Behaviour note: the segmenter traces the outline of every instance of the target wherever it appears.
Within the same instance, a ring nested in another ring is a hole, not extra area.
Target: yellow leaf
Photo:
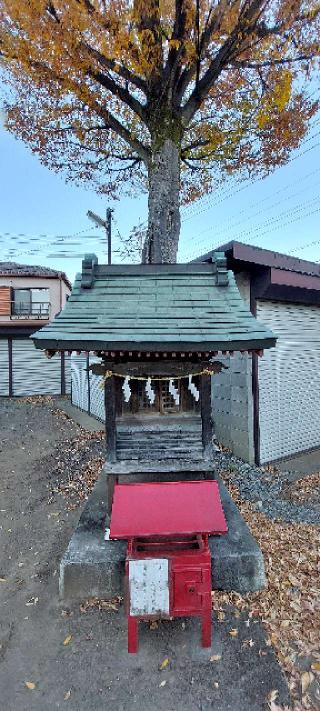
[[[311,664],[311,667],[313,671],[320,671],[320,662],[315,662]]]
[[[162,670],[163,670],[168,666],[170,662],[170,658],[168,657],[166,657],[162,662],[160,665],[159,669]]]
[[[36,684],[35,683],[30,681],[26,681],[25,683],[26,687],[30,690],[34,690],[36,688]]]
[[[68,635],[63,642],[63,645],[66,646],[69,644],[72,639],[72,635]]]
[[[311,682],[314,678],[314,675],[310,672],[306,671],[308,672],[304,672],[301,677],[301,684],[302,694],[304,694],[308,688]]]
[[[181,41],[177,39],[172,39],[168,41],[170,46],[171,47],[178,50],[181,44]]]
[[[210,662],[216,662],[221,660],[221,655],[217,655],[219,654],[216,655],[212,655],[210,658]]]
[[[237,637],[238,635],[238,630],[236,629],[232,629],[229,631],[229,635],[233,637]]]

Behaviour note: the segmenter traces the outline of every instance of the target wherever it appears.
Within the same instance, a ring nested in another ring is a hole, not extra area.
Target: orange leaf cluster
[[[69,0],[31,0],[27,4],[17,0],[0,0],[0,60],[5,78],[4,93],[8,129],[31,146],[43,163],[73,180],[91,182],[101,191],[117,196],[123,187],[134,192],[146,189],[153,148],[169,137],[179,145],[182,200],[191,201],[214,188],[218,180],[233,173],[248,175],[267,172],[287,160],[291,150],[299,144],[317,107],[310,93],[310,80],[319,67],[320,5],[313,0],[239,0],[226,3],[219,0],[179,0]]]

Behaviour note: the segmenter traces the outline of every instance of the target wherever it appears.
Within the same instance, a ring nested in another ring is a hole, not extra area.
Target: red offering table
[[[115,487],[110,528],[110,538],[121,539],[129,539],[137,537],[163,536],[167,537],[177,534],[223,534],[227,532],[227,525],[222,508],[217,481],[170,482],[131,484],[119,484]]]
[[[110,526],[110,538],[128,540],[126,563],[126,603],[128,618],[128,652],[136,652],[138,648],[138,621],[142,619],[169,618],[181,616],[200,616],[202,621],[202,645],[208,648],[211,644],[211,555],[208,544],[208,534],[220,535],[227,532],[227,526],[222,507],[217,482],[204,480],[187,482],[168,482],[133,484],[118,484],[115,488]]]

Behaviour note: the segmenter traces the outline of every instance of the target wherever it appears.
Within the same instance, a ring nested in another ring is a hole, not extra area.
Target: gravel
[[[292,472],[283,472],[273,468],[259,468],[245,463],[228,452],[215,452],[215,458],[216,471],[224,481],[229,481],[238,487],[242,499],[251,502],[257,510],[262,512],[272,520],[278,520],[289,523],[301,523],[315,525],[320,525],[320,506],[294,503],[285,498],[285,488],[292,479]]]

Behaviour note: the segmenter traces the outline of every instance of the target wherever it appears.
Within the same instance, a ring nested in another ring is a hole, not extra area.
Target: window
[[[33,316],[43,318],[49,318],[49,289],[41,288],[35,288],[33,289],[13,289],[13,297],[12,314],[18,316]]]

